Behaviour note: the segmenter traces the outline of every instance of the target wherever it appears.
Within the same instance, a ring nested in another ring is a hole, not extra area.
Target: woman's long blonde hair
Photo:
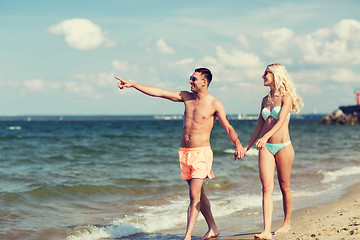
[[[276,92],[279,92],[281,96],[282,95],[288,94],[291,96],[292,102],[292,109],[296,112],[294,113],[299,113],[301,109],[304,105],[303,101],[301,97],[297,95],[295,86],[294,85],[286,70],[286,69],[282,64],[278,63],[274,63],[267,66],[267,67],[274,75]],[[270,98],[270,94],[269,92],[269,96]]]

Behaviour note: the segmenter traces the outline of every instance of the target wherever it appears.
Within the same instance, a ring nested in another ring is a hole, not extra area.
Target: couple
[[[186,91],[174,92],[130,82],[116,77],[120,89],[131,87],[147,95],[164,98],[176,102],[183,102],[185,107],[180,149],[178,153],[180,162],[181,178],[187,181],[189,186],[190,202],[187,214],[187,228],[184,240],[190,240],[199,212],[203,214],[208,226],[208,232],[200,239],[207,239],[218,236],[220,232],[215,223],[209,202],[204,191],[203,185],[205,178],[215,178],[212,170],[213,154],[210,145],[210,134],[217,117],[227,134],[229,139],[235,146],[234,160],[245,157],[246,153],[255,142],[260,135],[260,139],[255,143],[255,148],[259,150],[259,173],[263,188],[263,204],[264,232],[254,235],[254,239],[271,239],[271,220],[273,208],[272,195],[275,164],[277,167],[279,184],[283,195],[283,202],[285,217],[283,225],[274,233],[279,234],[289,231],[292,208],[292,197],[289,184],[291,169],[294,157],[294,151],[290,141],[288,127],[290,114],[293,110],[297,113],[302,102],[301,98],[297,96],[295,89],[283,65],[275,63],[267,66],[266,70],[262,77],[264,81],[264,86],[270,87],[270,93],[262,99],[260,115],[256,127],[247,145],[243,148],[236,132],[227,119],[225,109],[221,102],[207,92],[212,78],[210,70],[203,68],[199,68],[190,76],[191,92]]]

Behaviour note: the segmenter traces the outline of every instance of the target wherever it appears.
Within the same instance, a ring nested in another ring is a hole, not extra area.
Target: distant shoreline
[[[153,115],[28,115],[0,116],[0,121],[109,121],[132,120],[182,120],[182,114],[168,114],[164,115],[158,114]],[[259,115],[253,114],[242,114],[240,117],[239,114],[228,114],[228,120],[256,120]],[[309,114],[297,115],[293,114],[292,119],[311,120],[317,121],[318,120],[325,116],[325,114]]]

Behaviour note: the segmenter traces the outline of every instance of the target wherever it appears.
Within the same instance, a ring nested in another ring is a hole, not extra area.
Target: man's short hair
[[[195,72],[199,72],[200,73],[207,79],[208,85],[209,86],[212,80],[212,74],[210,70],[206,68],[199,68],[195,69]]]

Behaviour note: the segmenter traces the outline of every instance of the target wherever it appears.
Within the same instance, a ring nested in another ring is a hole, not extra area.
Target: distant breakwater
[[[352,125],[359,124],[360,122],[360,105],[356,105],[352,106],[343,106],[320,119],[318,122],[322,124],[341,124]]]

